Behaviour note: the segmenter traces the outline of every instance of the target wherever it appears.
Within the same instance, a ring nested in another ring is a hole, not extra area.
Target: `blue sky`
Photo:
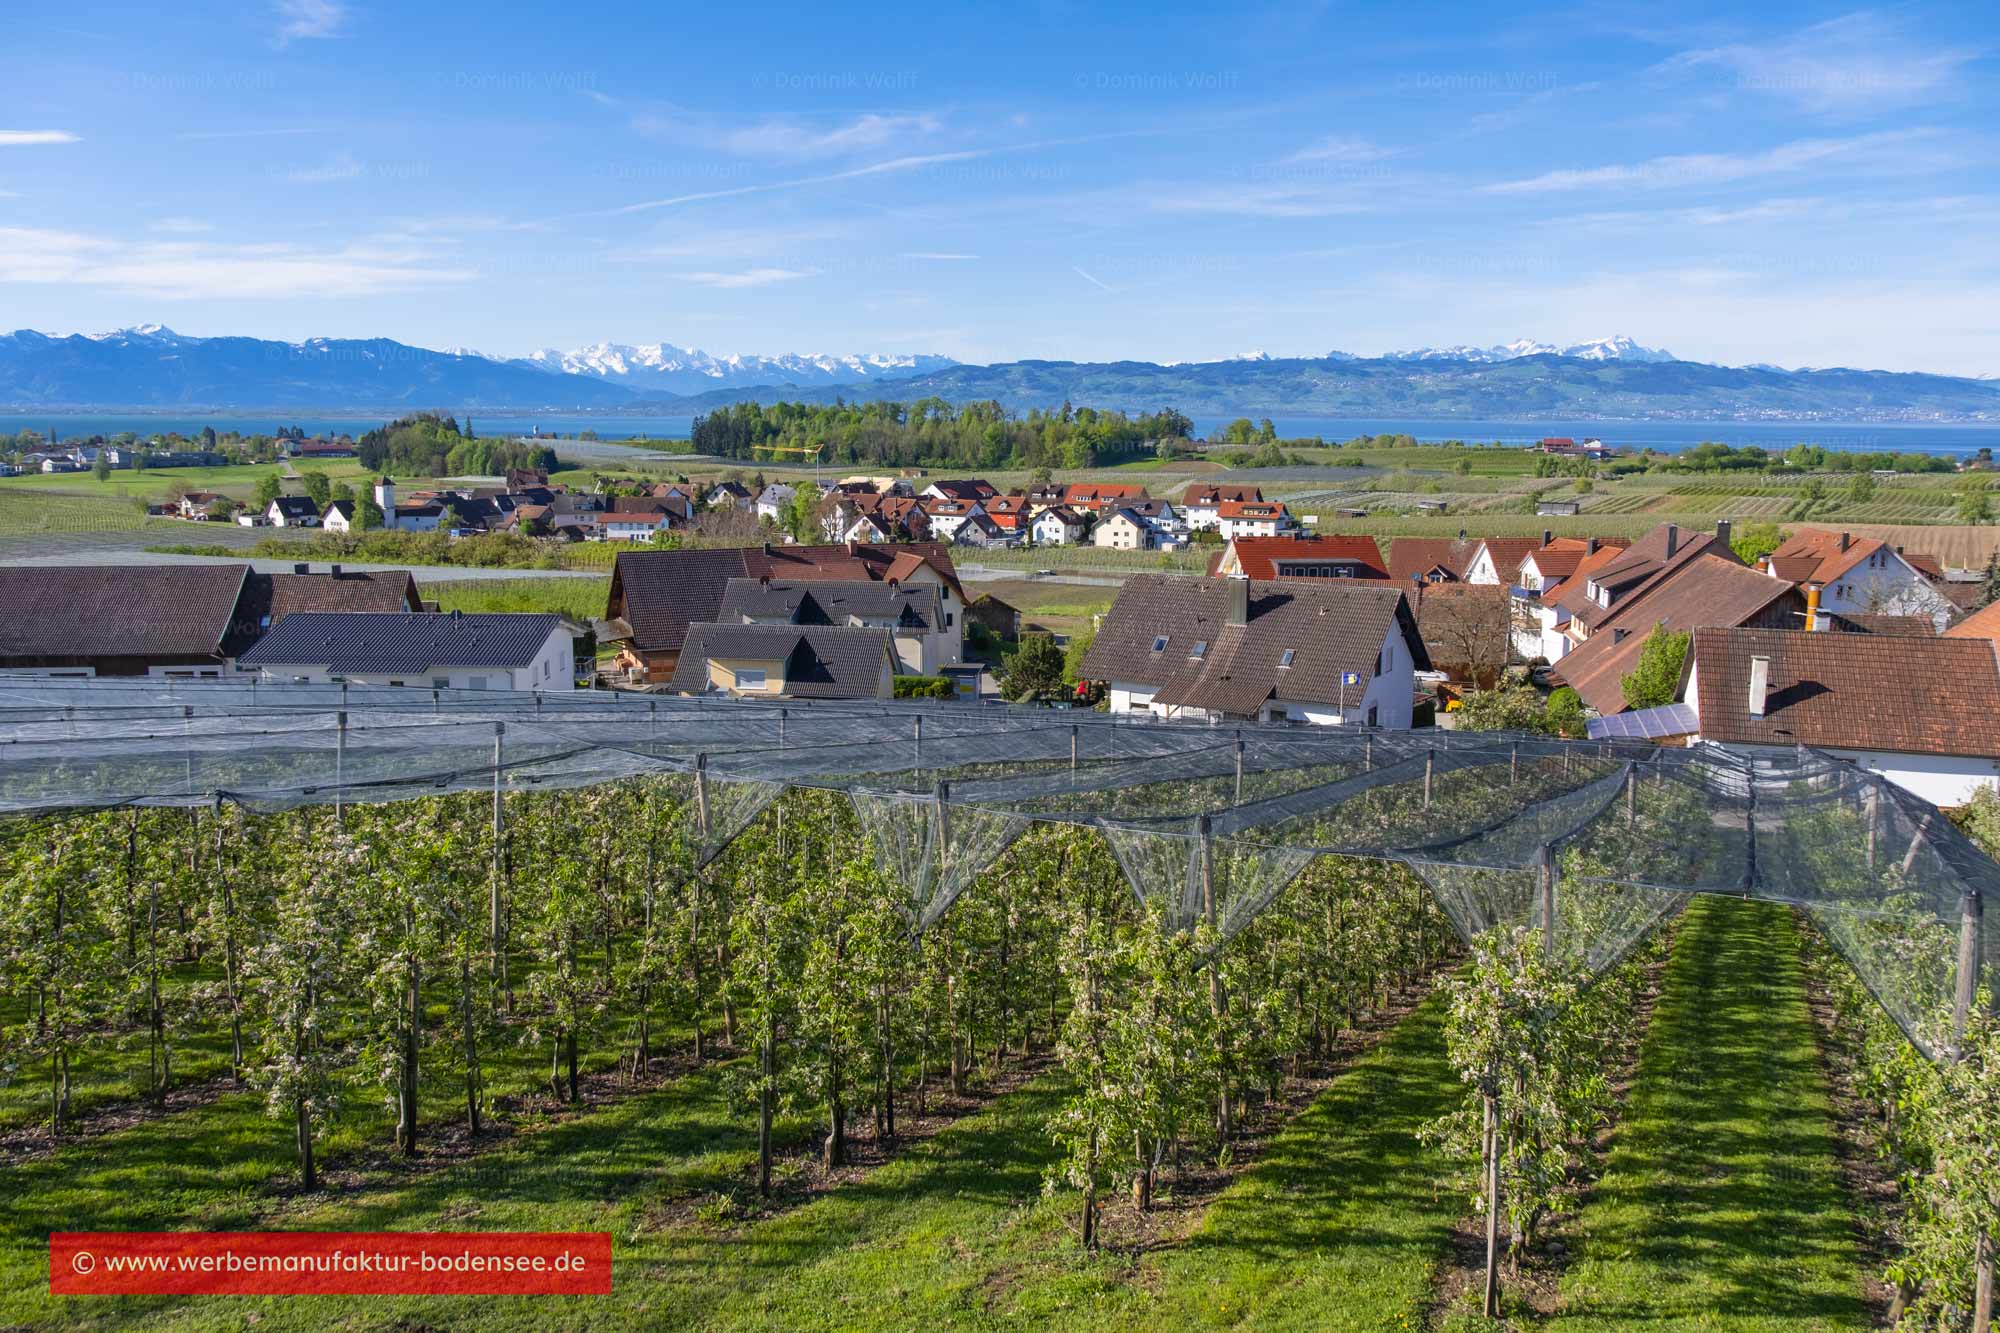
[[[1866,9],[1806,4],[1346,5],[618,6],[311,0],[76,5],[13,0],[0,20],[10,84],[0,120],[0,326],[87,332],[154,320],[194,334],[375,336],[509,354],[602,341],[679,343],[721,353],[932,351],[967,359],[1210,359],[1257,350],[1301,356],[1531,337],[1560,343],[1622,333],[1693,359],[2000,373],[2000,16],[1989,1]]]

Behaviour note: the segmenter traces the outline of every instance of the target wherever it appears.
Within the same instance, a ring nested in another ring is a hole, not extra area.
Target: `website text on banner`
[[[50,1238],[50,1288],[52,1295],[203,1294],[281,1295],[452,1294],[477,1295],[609,1295],[612,1257],[610,1233],[133,1232],[129,1233],[53,1233]]]

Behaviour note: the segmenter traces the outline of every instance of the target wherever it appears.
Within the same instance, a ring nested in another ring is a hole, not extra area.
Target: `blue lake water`
[[[1607,444],[1677,451],[1706,440],[1782,451],[1801,441],[1848,451],[1907,451],[1963,456],[2000,445],[2000,423],[1918,424],[1791,422],[1611,421],[1560,418],[1504,421],[1387,419],[1278,416],[1272,420],[1282,436],[1344,440],[1362,434],[1407,434],[1424,441],[1458,440],[1520,444],[1551,436],[1603,439]],[[53,426],[64,437],[125,432],[197,434],[204,425],[246,433],[269,433],[280,426],[300,426],[311,434],[359,433],[384,422],[380,415],[289,417],[257,415],[191,417],[177,414],[45,414],[0,412],[0,434]],[[509,434],[567,437],[589,429],[605,440],[641,437],[659,441],[687,440],[692,425],[689,417],[661,416],[474,414],[473,425],[480,435]],[[1213,434],[1226,424],[1226,418],[1194,418],[1198,433]]]

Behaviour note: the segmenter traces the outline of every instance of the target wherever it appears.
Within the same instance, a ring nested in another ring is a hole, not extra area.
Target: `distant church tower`
[[[385,529],[393,529],[397,527],[397,521],[394,483],[389,477],[383,476],[375,484],[373,490],[375,502],[383,516],[383,525]]]

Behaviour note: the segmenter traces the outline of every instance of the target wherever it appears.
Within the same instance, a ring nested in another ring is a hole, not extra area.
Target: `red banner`
[[[611,1239],[609,1233],[545,1233],[135,1232],[131,1233],[55,1233],[50,1236],[50,1290],[53,1295],[206,1294],[274,1295],[321,1294],[603,1295],[611,1293]]]

